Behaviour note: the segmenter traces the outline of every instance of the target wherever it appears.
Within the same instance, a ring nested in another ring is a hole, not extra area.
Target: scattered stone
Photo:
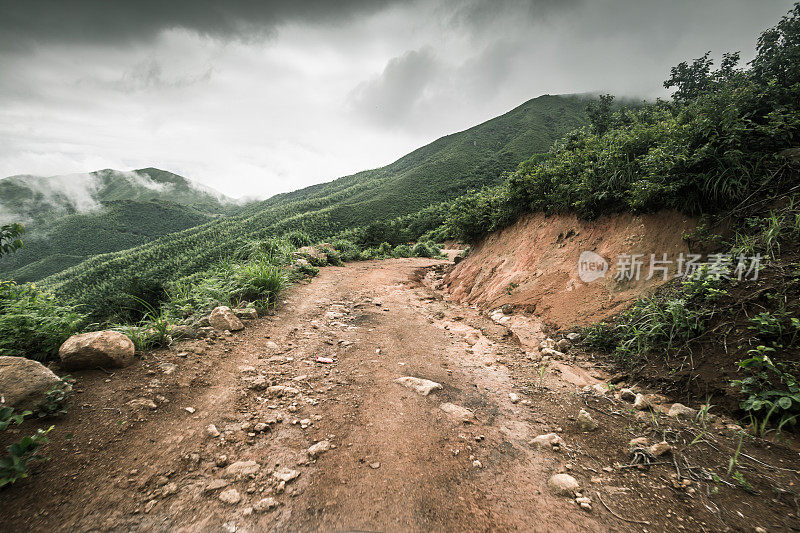
[[[192,407],[185,407],[184,410],[190,414],[194,414],[196,411],[196,409]]]
[[[238,331],[244,329],[244,326],[241,321],[232,311],[228,306],[219,306],[213,310],[209,318],[209,322],[210,326],[217,330],[222,331],[226,330],[233,331]]]
[[[255,432],[259,433],[264,431],[269,428],[268,424],[267,424],[263,422],[260,422],[255,424],[253,428]]]
[[[636,398],[636,393],[632,389],[628,388],[624,388],[620,390],[620,399],[626,401],[630,402],[634,402]]]
[[[550,447],[554,448],[562,445],[563,441],[559,435],[555,433],[548,433],[536,437],[529,443],[535,447]]]
[[[518,394],[511,392],[513,393],[509,393],[509,398],[512,404],[515,404],[519,402],[520,401],[520,397]]]
[[[134,361],[135,353],[135,347],[131,339],[119,332],[107,330],[74,335],[66,340],[59,349],[59,356],[62,368],[70,370],[102,368],[109,367],[124,367],[129,365]]]
[[[193,339],[197,338],[197,332],[193,326],[187,325],[175,325],[170,328],[169,334],[172,338],[177,340],[188,339]]]
[[[671,445],[665,441],[662,441],[651,446],[649,449],[650,452],[653,456],[658,457],[668,453],[671,453],[672,449]]]
[[[299,471],[290,469],[285,467],[283,467],[273,472],[273,476],[278,482],[288,483],[299,477],[300,473]]]
[[[571,496],[579,490],[580,486],[577,480],[572,476],[568,474],[555,474],[549,478],[547,485],[554,494],[564,496]]]
[[[564,353],[554,349],[545,347],[539,351],[542,356],[548,356],[555,359],[564,359]]]
[[[218,497],[221,502],[232,505],[238,504],[241,500],[241,496],[238,490],[234,488],[231,488],[221,492]]]
[[[279,506],[279,502],[272,497],[268,497],[260,500],[253,505],[253,510],[261,513],[271,511]]]
[[[509,315],[513,314],[514,308],[511,304],[504,304],[500,309],[503,314],[508,315]]]
[[[455,418],[461,422],[466,424],[475,421],[475,414],[469,409],[450,403],[442,403],[439,407],[441,410]]]
[[[215,461],[215,465],[218,467],[223,467],[227,465],[228,463],[228,456],[224,454],[221,454],[216,456]]]
[[[687,420],[689,421],[694,420],[698,413],[698,411],[694,409],[688,407],[680,403],[674,403],[670,408],[668,412],[668,416],[676,418],[680,420]]]
[[[737,424],[730,423],[732,424],[728,424],[725,426],[727,430],[734,432],[742,432],[743,430],[742,426],[741,426]]]
[[[395,382],[415,391],[421,395],[426,396],[434,390],[438,390],[442,389],[442,385],[438,383],[426,379],[409,376],[405,376],[395,380]]]
[[[172,363],[165,362],[160,364],[159,367],[164,374],[166,375],[170,375],[177,371],[178,366]]]
[[[38,405],[49,391],[61,382],[60,378],[39,362],[24,357],[0,356],[0,396],[2,396],[3,406],[9,406],[14,408],[19,412],[27,410],[34,411]]]
[[[593,431],[598,428],[598,424],[591,416],[586,410],[581,409],[578,415],[577,419],[577,423],[579,430],[584,431]]]
[[[228,486],[228,481],[221,479],[214,479],[204,486],[203,492],[212,492],[219,489]]]
[[[483,465],[482,464],[479,460],[473,460],[472,465],[476,468],[482,468]]]
[[[241,308],[239,309],[234,309],[233,312],[236,317],[240,319],[251,320],[258,318],[258,312],[253,308]]]
[[[293,387],[282,385],[274,385],[267,388],[267,393],[269,397],[296,396],[300,391]]]
[[[157,405],[152,399],[146,398],[137,398],[132,400],[127,403],[130,407],[154,410],[157,409]]]
[[[174,482],[170,482],[165,485],[161,490],[162,497],[170,496],[178,492],[178,485]]]
[[[562,352],[567,352],[571,346],[571,342],[567,339],[566,338],[559,340],[555,345],[555,349]]]
[[[381,465],[381,463],[379,462],[374,462],[369,464],[370,468],[375,469],[379,469]]]
[[[225,473],[225,477],[232,477],[237,478],[246,476],[257,473],[260,469],[260,465],[255,461],[249,460],[251,461],[237,461],[226,468]]]
[[[308,448],[307,452],[310,457],[315,458],[329,450],[331,446],[330,442],[326,439],[315,444]]]
[[[549,349],[554,349],[555,347],[555,341],[551,338],[547,337],[549,338],[547,338],[540,342],[539,347],[540,350]]]
[[[646,397],[642,394],[636,394],[634,401],[633,407],[638,410],[643,411],[647,410],[651,408],[651,404]]]
[[[150,499],[145,505],[144,510],[145,513],[149,513],[154,507],[158,502],[154,499]]]
[[[571,332],[573,333],[567,333],[566,338],[573,342],[577,341],[581,338],[581,334],[576,332]]]
[[[205,435],[209,437],[215,438],[220,436],[220,432],[219,431],[214,424],[209,424],[205,429]]]

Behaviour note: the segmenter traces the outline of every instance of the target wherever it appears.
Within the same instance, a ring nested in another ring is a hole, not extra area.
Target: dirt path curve
[[[146,355],[141,363],[110,375],[99,371],[77,375],[79,392],[69,415],[57,424],[48,452],[54,459],[2,496],[1,531],[499,531],[627,531],[633,527],[612,517],[595,502],[593,512],[583,512],[571,498],[553,496],[545,485],[550,475],[570,469],[575,450],[566,455],[531,448],[529,439],[568,423],[582,405],[574,394],[582,378],[591,379],[583,368],[565,369],[562,377],[550,373],[547,393],[535,394],[535,374],[511,330],[468,308],[450,304],[432,287],[437,277],[428,269],[444,262],[425,259],[401,259],[325,268],[312,282],[288,290],[275,315],[249,322],[245,331],[213,341],[190,341]],[[404,375],[440,382],[442,389],[425,396],[394,382]],[[475,418],[468,423],[440,407],[444,403],[470,410]],[[601,458],[584,466],[583,482],[610,462]],[[320,441],[331,446],[312,458],[306,450]],[[511,402],[511,391],[522,392],[522,401]],[[333,364],[315,362],[318,356],[333,358]]]

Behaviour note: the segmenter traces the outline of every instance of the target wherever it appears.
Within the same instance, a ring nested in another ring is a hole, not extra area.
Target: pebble
[[[184,410],[190,414],[194,414],[196,411],[196,409],[192,407],[185,407]]]
[[[228,481],[221,479],[213,479],[203,488],[204,492],[211,492],[218,489],[228,486]]]
[[[620,399],[630,402],[634,402],[636,398],[636,393],[632,389],[628,388],[624,388],[620,390]]]
[[[598,428],[598,424],[591,416],[586,410],[581,409],[578,414],[577,421],[578,428],[582,431],[593,431]]]
[[[467,408],[450,403],[444,403],[439,406],[441,410],[465,424],[473,422],[475,420],[475,416],[473,412]]]
[[[374,469],[378,469],[381,467],[381,463],[379,462],[374,462],[369,464],[370,468]]]
[[[220,436],[220,432],[219,431],[214,424],[209,424],[205,429],[205,435],[209,437],[215,438]]]
[[[562,445],[563,441],[560,436],[555,433],[550,433],[536,436],[530,443],[531,446],[538,447],[543,447],[547,446],[552,447],[557,447]]]
[[[277,470],[272,474],[274,478],[280,482],[286,483],[290,482],[299,477],[300,473],[301,472],[284,467]]]
[[[674,403],[670,408],[668,412],[668,416],[676,418],[680,420],[694,420],[698,413],[698,411],[679,403]]]
[[[651,404],[643,394],[636,394],[633,407],[638,410],[643,411],[651,408]]]
[[[442,389],[442,385],[433,381],[421,378],[410,376],[404,376],[394,380],[395,382],[415,391],[419,394],[426,396],[433,391]]]
[[[650,453],[656,457],[672,452],[672,448],[670,444],[664,441],[652,445],[649,449]]]
[[[251,461],[237,461],[226,468],[225,473],[225,477],[242,477],[257,473],[260,469],[260,465],[255,461],[249,460]]]
[[[520,401],[520,397],[518,394],[511,392],[513,393],[509,393],[509,398],[512,404],[515,404],[519,402]]]
[[[279,502],[272,497],[268,497],[260,500],[253,505],[253,509],[257,512],[267,512],[276,508],[279,506]]]
[[[483,465],[482,464],[479,460],[474,460],[472,463],[473,467],[478,468],[482,468]]]

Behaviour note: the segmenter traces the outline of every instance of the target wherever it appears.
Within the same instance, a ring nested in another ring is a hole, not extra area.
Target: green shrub
[[[283,266],[275,264],[262,260],[236,265],[233,270],[233,297],[237,302],[245,300],[253,303],[257,309],[266,309],[276,301],[278,295],[288,284],[287,276]]]
[[[306,233],[297,229],[286,234],[285,237],[291,244],[297,248],[303,247],[311,245],[312,241],[311,237]]]
[[[406,244],[400,244],[393,249],[392,256],[399,258],[412,257],[413,253],[411,247]]]
[[[306,261],[298,261],[294,267],[294,271],[302,276],[313,277],[317,276],[319,273],[319,268],[313,265]]]
[[[25,437],[7,447],[5,456],[0,457],[0,489],[28,476],[28,463],[34,460],[46,459],[36,453],[39,447],[49,442],[46,436],[53,428],[52,426],[46,430],[38,429],[34,435]],[[0,431],[6,430],[11,423],[19,425],[31,412],[27,411],[20,414],[15,414],[12,408],[5,406],[0,406]]]
[[[333,247],[339,252],[342,261],[354,261],[360,259],[360,248],[348,239],[337,239],[332,242]]]
[[[0,355],[23,356],[42,361],[56,357],[60,346],[67,338],[79,331],[86,322],[85,317],[72,308],[59,305],[51,294],[38,290],[34,284],[19,285],[13,282],[0,282]]]

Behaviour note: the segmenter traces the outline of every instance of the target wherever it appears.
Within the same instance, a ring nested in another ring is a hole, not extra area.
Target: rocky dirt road
[[[53,459],[37,468],[35,475],[2,494],[0,530],[5,531],[582,531],[719,531],[762,524],[772,532],[792,524],[792,504],[780,498],[770,511],[741,502],[741,490],[713,496],[693,475],[676,479],[675,468],[665,460],[647,472],[618,466],[630,460],[625,450],[630,438],[646,436],[652,444],[666,438],[678,450],[699,433],[668,421],[651,423],[615,398],[581,391],[605,377],[591,362],[541,364],[527,357],[528,346],[544,337],[539,324],[487,317],[476,310],[447,302],[436,288],[443,260],[400,259],[325,268],[313,282],[289,289],[274,315],[248,322],[245,331],[210,341],[188,341],[145,355],[138,364],[112,374],[95,370],[77,375],[79,392],[67,417],[57,423],[47,452]],[[570,473],[579,484],[578,495],[558,495],[547,482],[556,473]],[[441,384],[426,395],[395,381],[408,376]],[[790,453],[769,459],[785,468],[774,475],[797,481]],[[555,449],[531,444],[533,437],[554,432],[564,441]],[[601,425],[595,431],[584,431],[577,417],[582,408]],[[711,447],[725,451],[736,444],[721,431]],[[727,500],[738,502],[736,510],[728,509]]]

